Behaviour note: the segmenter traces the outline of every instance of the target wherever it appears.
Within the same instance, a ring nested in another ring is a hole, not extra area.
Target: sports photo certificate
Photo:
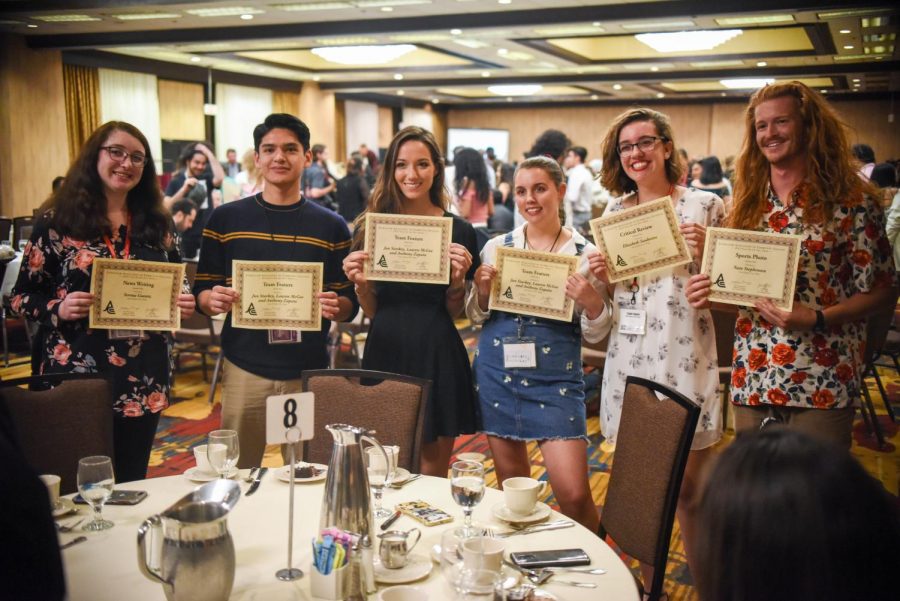
[[[92,265],[91,292],[95,297],[89,313],[89,328],[96,329],[137,330],[177,330],[180,326],[181,314],[177,302],[182,289],[185,270],[184,264],[176,263],[95,258]]]
[[[375,281],[387,281],[417,283],[448,284],[450,280],[451,265],[449,255],[449,247],[452,237],[452,217],[438,217],[367,213],[365,229],[365,249],[370,255],[364,269],[367,279]]]
[[[578,257],[545,252],[529,251],[507,247],[498,247],[495,262],[498,273],[494,279],[489,302],[489,309],[565,321],[571,321],[575,302],[564,294],[567,278],[577,271]]]
[[[592,220],[590,224],[596,246],[606,256],[610,282],[617,282],[666,268],[686,264],[692,260],[689,248],[680,231],[670,195],[659,199]]]
[[[323,267],[321,263],[280,261],[272,262],[233,260],[232,265],[232,285],[241,297],[232,309],[232,326],[245,329],[316,330],[321,329],[321,309],[317,294],[323,290]]]
[[[720,228],[707,228],[701,272],[710,276],[711,282],[711,292],[709,299],[714,302],[750,306],[759,298],[769,298],[780,308],[788,311],[792,310],[802,236]]]

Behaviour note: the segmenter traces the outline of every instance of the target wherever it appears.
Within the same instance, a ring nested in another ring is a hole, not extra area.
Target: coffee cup
[[[214,467],[210,464],[207,451],[208,445],[202,444],[194,447],[193,450],[196,462],[198,472],[200,472],[205,475],[215,476],[217,473]],[[224,451],[224,445],[215,445],[223,447],[223,453]]]
[[[380,601],[427,601],[428,595],[418,587],[405,585],[400,585],[387,588],[380,592],[379,597]]]
[[[44,483],[47,488],[51,506],[51,509],[55,510],[60,507],[60,490],[61,476],[49,474],[45,474],[40,476],[40,478]]]
[[[461,546],[460,553],[462,557],[464,566],[470,569],[483,569],[493,571],[498,571],[501,569],[504,550],[505,546],[503,541],[498,539],[483,536],[479,536],[463,541]]]
[[[368,469],[380,471],[385,470],[385,459],[379,448],[373,446],[367,449]],[[396,471],[400,448],[396,445],[381,445],[390,462],[390,469],[386,471],[392,472]]]
[[[516,477],[503,480],[503,488],[505,505],[512,513],[525,516],[531,514],[534,510],[538,499],[545,491],[546,483],[532,478],[524,477]]]

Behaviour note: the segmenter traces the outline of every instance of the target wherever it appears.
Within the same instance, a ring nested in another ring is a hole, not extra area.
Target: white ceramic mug
[[[57,475],[47,474],[39,476],[47,488],[51,506],[51,509],[55,510],[60,507],[60,489],[61,477]]]
[[[546,483],[532,478],[524,477],[516,477],[503,480],[503,488],[505,505],[512,513],[525,516],[531,514],[534,510],[538,499],[545,491]]]
[[[500,571],[502,564],[502,560],[505,547],[503,540],[483,536],[479,536],[463,541],[460,551],[463,561],[465,567],[471,569],[483,569],[493,571]]]
[[[193,449],[197,467],[197,470],[204,475],[214,476],[218,475],[217,471],[212,466],[209,461],[207,451],[207,444],[203,444],[194,447]],[[225,445],[217,445],[222,447],[223,454],[225,450]]]

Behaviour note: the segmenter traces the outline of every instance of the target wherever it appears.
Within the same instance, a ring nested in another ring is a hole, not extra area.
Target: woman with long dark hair
[[[421,456],[421,473],[446,477],[455,435],[476,432],[478,425],[471,370],[468,355],[452,320],[462,312],[467,284],[479,263],[474,228],[460,217],[454,217],[449,255],[451,270],[450,285],[371,282],[367,280],[363,267],[368,255],[363,248],[365,216],[365,212],[356,219],[353,250],[344,261],[344,272],[354,284],[361,307],[372,320],[363,360],[363,368],[398,373],[432,380],[432,392],[425,419],[425,441]],[[368,204],[367,212],[378,213],[450,217],[449,202],[444,186],[444,171],[440,150],[432,134],[420,127],[407,127],[397,133],[388,148],[382,168]]]
[[[167,261],[164,243],[169,227],[151,151],[145,136],[130,123],[110,121],[93,132],[72,164],[61,187],[52,195],[48,209],[40,216],[25,247],[21,269],[10,301],[14,310],[42,324],[44,331],[40,373],[102,373],[109,376],[113,385],[115,468],[117,482],[144,479],[160,413],[167,405],[170,391],[167,339],[162,332],[143,332],[137,337],[118,337],[110,331],[88,329],[88,314],[93,301],[90,286],[93,260],[98,257],[128,260]],[[194,312],[193,295],[181,293],[178,302],[184,318]]]
[[[464,148],[454,155],[456,202],[460,215],[475,227],[487,227],[488,221],[493,214],[493,200],[487,172],[487,165],[479,152],[472,148]]]

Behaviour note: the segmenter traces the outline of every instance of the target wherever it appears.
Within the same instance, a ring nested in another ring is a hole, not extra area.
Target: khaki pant
[[[240,452],[238,467],[245,468],[260,466],[265,452],[266,442],[266,398],[270,396],[298,392],[302,391],[302,379],[296,379],[283,381],[269,380],[246,371],[225,359],[223,364],[222,395],[222,429],[235,429],[238,433]],[[281,445],[281,452],[285,462],[288,463],[288,445]],[[295,459],[300,461],[301,455],[298,444]]]
[[[735,430],[739,434],[746,431],[758,430],[765,419],[770,417],[774,419],[772,426],[776,424],[849,449],[852,442],[852,427],[855,411],[853,407],[838,409],[825,409],[767,406],[745,406],[733,405]]]

